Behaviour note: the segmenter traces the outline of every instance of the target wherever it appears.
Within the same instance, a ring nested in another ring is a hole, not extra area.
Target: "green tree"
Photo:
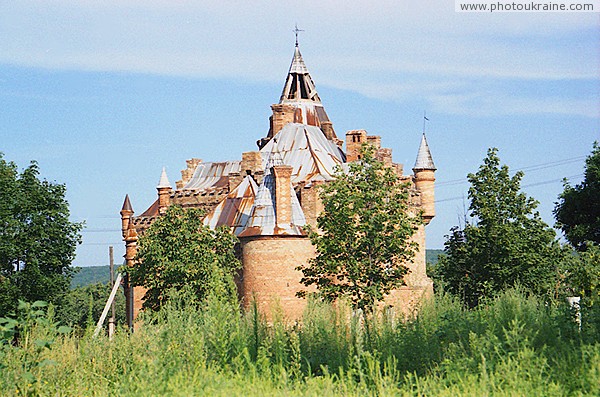
[[[518,284],[535,294],[542,295],[555,294],[557,287],[556,282],[560,264],[564,257],[565,253],[556,240],[554,230],[544,223],[536,210],[538,202],[520,191],[520,183],[524,173],[518,172],[510,178],[508,166],[500,164],[496,149],[488,149],[488,153],[477,173],[467,175],[471,186],[467,194],[470,200],[469,215],[471,222],[467,221],[463,229],[457,227],[453,228],[445,243],[445,255],[441,256],[435,270],[434,277],[443,284],[446,290],[460,297],[463,302],[470,307],[476,306],[483,297],[489,297]]]
[[[0,152],[0,314],[15,311],[19,300],[31,302],[41,300],[56,303],[68,291],[73,271],[70,265],[74,259],[76,246],[80,241],[81,224],[69,222],[69,208],[65,196],[66,186],[39,179],[39,170],[37,163],[33,162],[19,174],[16,163],[6,161]]]
[[[564,191],[560,194],[558,203],[556,203],[554,214],[557,222],[557,226],[561,228],[567,239],[575,248],[581,251],[585,250],[588,240],[600,245],[600,147],[596,141],[593,146],[592,154],[586,158],[584,179],[582,183],[572,186],[565,180]]]
[[[566,289],[566,294],[573,296],[579,296],[583,299],[583,303],[587,305],[592,305],[597,302],[600,302],[600,246],[588,241],[585,251],[577,252],[569,256],[565,262],[564,270],[564,285]]]
[[[235,298],[236,294],[233,276],[241,266],[240,262],[236,257],[234,249],[238,239],[225,228],[211,229],[203,224],[203,212],[196,209],[183,209],[178,206],[171,206],[164,215],[157,219],[140,238],[136,266],[126,270],[132,285],[148,288],[144,300],[144,308],[157,309],[167,300],[170,289],[180,290],[186,288],[193,292],[200,302],[210,294],[226,298]]]
[[[104,283],[98,282],[93,284],[77,287],[70,290],[63,298],[61,304],[56,311],[56,318],[65,324],[72,326],[77,326],[81,329],[85,329],[89,325],[95,325],[99,318],[105,306],[111,291],[110,283]],[[125,298],[122,291],[115,296],[115,302],[116,324],[125,324]]]
[[[408,270],[405,264],[411,260],[418,248],[411,238],[422,221],[420,214],[411,208],[409,202],[409,186],[401,182],[392,168],[386,167],[374,157],[374,147],[365,144],[362,148],[362,161],[350,163],[347,172],[337,171],[335,180],[324,185],[320,194],[323,204],[323,211],[317,219],[319,231],[310,231],[310,238],[316,248],[316,257],[305,267],[298,267],[304,273],[301,281],[305,286],[315,285],[323,299],[331,301],[343,296],[349,297],[355,307],[370,311],[375,301],[380,301],[390,291],[404,284],[404,276]],[[307,295],[304,290],[299,296]]]

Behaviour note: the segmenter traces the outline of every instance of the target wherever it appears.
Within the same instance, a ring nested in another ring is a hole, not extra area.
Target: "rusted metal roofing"
[[[417,158],[413,170],[436,170],[430,151],[425,135],[425,133],[423,133],[421,141],[419,148]]]
[[[322,122],[328,122],[330,121],[322,104],[314,83],[308,71],[298,47],[295,47],[295,51],[280,99],[280,104],[288,104],[293,105],[296,109],[294,116],[294,122],[310,125],[320,126]]]
[[[275,188],[275,178],[271,171],[271,167],[278,162],[277,155],[268,160],[263,180],[259,188],[251,210],[250,216],[244,229],[238,236],[240,237],[261,236],[302,236],[306,234],[303,229],[306,224],[305,217],[291,182],[289,185],[289,192],[291,200],[291,223],[288,225],[278,225],[276,219]]]
[[[236,235],[242,232],[250,217],[252,207],[254,203],[259,187],[251,176],[246,176],[239,185],[228,194],[225,199],[220,202],[204,219],[204,224],[209,226],[213,229],[219,226],[225,225],[230,227],[232,232]]]
[[[192,177],[183,188],[183,190],[201,190],[213,187],[220,187],[227,186],[228,180],[227,176],[231,173],[239,173],[241,168],[241,161],[230,161],[228,162],[202,162],[198,164]]]
[[[260,150],[265,164],[275,152],[281,159],[281,163],[293,167],[291,181],[295,185],[301,182],[309,182],[318,176],[323,180],[334,180],[335,167],[345,162],[345,155],[341,149],[331,141],[326,138],[318,127],[294,123],[285,125],[282,130]]]
[[[137,217],[135,218],[152,217],[157,216],[159,213],[159,205],[158,198],[146,211]]]

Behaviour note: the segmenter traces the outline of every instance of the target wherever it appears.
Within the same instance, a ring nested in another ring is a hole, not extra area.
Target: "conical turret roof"
[[[436,170],[426,138],[425,133],[423,133],[421,141],[419,148],[417,158],[413,170]]]
[[[122,207],[122,211],[129,211],[133,212],[132,206],[129,198],[128,194],[126,194],[124,202]]]
[[[165,167],[163,167],[159,183],[157,187],[158,188],[171,188],[171,185],[168,179]]]

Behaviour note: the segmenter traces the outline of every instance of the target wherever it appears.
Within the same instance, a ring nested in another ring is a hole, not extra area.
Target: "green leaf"
[[[72,332],[73,329],[71,327],[62,325],[64,326],[57,327],[57,332],[60,334],[67,334],[71,332]]]

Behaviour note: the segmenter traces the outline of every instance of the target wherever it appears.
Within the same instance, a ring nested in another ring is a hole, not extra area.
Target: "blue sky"
[[[118,213],[127,192],[138,215],[156,199],[156,187],[163,165],[173,185],[188,158],[199,157],[206,161],[239,159],[242,151],[255,150],[255,141],[267,133],[271,103],[277,103],[293,53],[295,23],[305,31],[300,34],[300,49],[339,137],[350,129],[366,129],[370,134],[381,135],[383,145],[393,149],[394,160],[412,169],[420,140],[423,112],[428,114],[427,137],[438,169],[437,216],[427,228],[428,248],[443,248],[444,235],[463,218],[467,188],[466,174],[477,170],[489,147],[498,147],[501,159],[514,171],[524,169],[523,189],[540,202],[540,214],[553,225],[552,209],[566,176],[575,184],[581,180],[585,156],[590,153],[594,140],[600,140],[600,13],[454,13],[454,1],[372,1],[353,5],[346,1],[264,1],[260,2],[135,0],[73,1],[0,1],[0,152],[23,168],[32,160],[38,160],[44,178],[66,184],[73,220],[87,222],[75,265],[95,265],[108,263],[108,245],[114,245],[117,257],[123,254]]]

